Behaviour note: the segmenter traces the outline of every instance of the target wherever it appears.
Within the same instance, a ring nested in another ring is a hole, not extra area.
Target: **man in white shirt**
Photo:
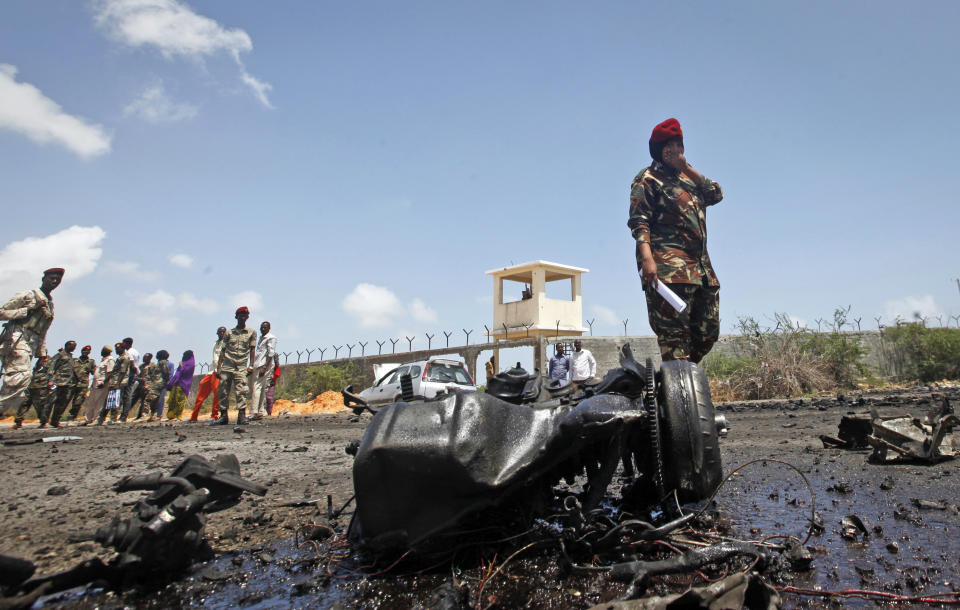
[[[569,356],[570,364],[570,380],[578,389],[581,382],[587,381],[596,376],[596,362],[590,351],[582,348],[581,340],[574,340],[574,349]]]
[[[261,334],[257,343],[254,359],[254,369],[251,374],[250,385],[251,390],[250,405],[254,412],[252,419],[261,421],[266,415],[266,394],[272,377],[274,357],[276,353],[277,339],[271,332],[271,324],[265,320],[260,326]],[[271,374],[267,375],[268,367]]]
[[[131,362],[129,377],[122,389],[122,406],[120,419],[121,423],[126,422],[130,410],[132,405],[143,391],[143,387],[138,378],[140,363],[140,354],[133,346],[134,340],[130,337],[126,337],[122,341],[126,348],[126,353]]]

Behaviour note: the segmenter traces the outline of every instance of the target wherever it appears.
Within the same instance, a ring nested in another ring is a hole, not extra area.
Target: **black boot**
[[[223,408],[220,411],[219,418],[209,424],[212,426],[221,425],[229,425],[228,413],[227,409]]]
[[[246,425],[248,422],[245,416],[245,409],[239,409],[237,417],[237,422],[236,420],[237,425]]]

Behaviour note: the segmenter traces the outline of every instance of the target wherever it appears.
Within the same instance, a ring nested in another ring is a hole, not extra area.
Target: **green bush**
[[[915,378],[924,383],[944,379],[960,379],[960,329],[942,328],[927,328],[920,322],[907,323],[899,322],[896,326],[883,329],[883,339],[891,344],[895,353],[902,355],[903,367],[903,375],[908,378]]]
[[[805,331],[800,340],[801,349],[808,351],[823,358],[826,363],[831,374],[839,386],[849,388],[854,387],[857,380],[868,374],[867,368],[862,362],[865,351],[857,335],[843,332],[843,327],[847,325],[847,317],[851,308],[835,309],[832,330],[827,333]]]
[[[281,376],[281,383],[277,390],[277,398],[298,401],[306,401],[326,391],[342,391],[347,385],[362,383],[362,370],[358,363],[346,363],[337,365],[323,364],[312,366],[289,367],[287,374]]]

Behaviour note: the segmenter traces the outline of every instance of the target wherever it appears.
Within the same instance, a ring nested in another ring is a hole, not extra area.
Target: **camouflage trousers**
[[[72,420],[76,419],[89,393],[87,387],[84,386],[74,387],[74,394],[72,400],[72,404],[69,413],[69,419]]]
[[[24,399],[21,394],[28,388],[32,375],[32,369],[33,351],[31,347],[26,341],[20,340],[12,343],[4,342],[0,348],[0,357],[4,370],[2,390],[0,388],[0,416],[6,411],[16,411]]]
[[[662,360],[687,359],[698,364],[718,340],[719,332],[719,287],[680,283],[666,284],[688,305],[683,313],[679,313],[662,297],[652,288],[645,289],[649,322],[658,339]]]
[[[15,422],[20,423],[24,420],[27,413],[32,407],[35,411],[39,421],[43,424],[47,423],[49,416],[49,412],[47,409],[49,389],[44,385],[39,387],[29,388],[26,393],[26,397],[19,405],[15,415]]]
[[[221,371],[217,392],[219,407],[220,411],[224,412],[228,410],[231,395],[234,399],[236,409],[246,409],[250,392],[248,380],[248,375],[245,369],[241,371]]]
[[[47,405],[46,412],[49,417],[49,421],[54,427],[58,426],[62,416],[67,407],[73,400],[75,389],[73,386],[58,386],[50,391],[47,398]]]

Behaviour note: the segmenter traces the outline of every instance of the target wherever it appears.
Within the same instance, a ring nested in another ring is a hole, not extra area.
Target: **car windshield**
[[[453,383],[467,385],[473,385],[463,365],[448,364],[432,362],[429,366],[428,373],[428,381],[446,383]]]

